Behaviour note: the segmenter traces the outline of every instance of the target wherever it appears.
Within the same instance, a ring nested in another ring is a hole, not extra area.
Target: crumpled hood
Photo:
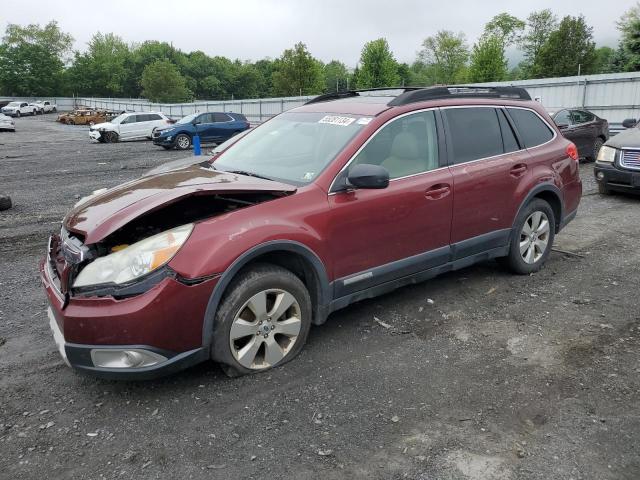
[[[604,145],[610,146],[616,148],[640,148],[640,128],[633,128],[627,129],[610,138]]]
[[[197,164],[182,169],[141,178],[110,189],[86,200],[75,206],[64,219],[63,224],[67,230],[84,235],[86,245],[98,242],[136,218],[170,204],[187,196],[224,194],[234,192],[273,192],[291,193],[297,190],[295,186],[248,176],[232,174],[203,167]]]

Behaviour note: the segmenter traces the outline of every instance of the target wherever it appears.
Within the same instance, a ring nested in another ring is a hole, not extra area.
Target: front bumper
[[[4,111],[0,112],[1,113],[5,114],[5,115],[13,117],[17,115],[18,111],[14,111],[13,110],[9,111]]]
[[[15,131],[15,125],[10,124],[6,123],[0,123],[0,131],[4,130],[7,131]]]
[[[55,342],[62,357],[68,365],[79,371],[103,378],[128,380],[157,378],[179,371],[209,358],[209,349],[202,345],[202,335],[206,306],[218,278],[213,278],[194,285],[186,285],[168,276],[144,293],[131,297],[118,299],[111,297],[66,297],[60,293],[59,286],[52,277],[56,275],[47,256],[40,264],[40,275],[49,303],[48,316]],[[158,358],[154,364],[146,363],[139,367],[129,367],[124,364],[114,367],[112,362],[96,363],[96,352],[126,356],[133,351]]]
[[[101,132],[92,130],[90,130],[89,135],[90,138],[98,141],[101,136]]]
[[[152,141],[154,145],[163,146],[174,146],[175,144],[175,136],[157,136],[159,137],[154,137],[153,136]]]
[[[615,165],[609,165],[600,163],[596,163],[594,167],[594,173],[596,180],[599,184],[604,185],[611,190],[625,192],[640,192],[640,171],[623,170]]]

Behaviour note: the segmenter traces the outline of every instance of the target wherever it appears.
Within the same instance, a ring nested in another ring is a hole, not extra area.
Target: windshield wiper
[[[242,175],[268,180],[272,180],[271,178],[257,174],[253,172],[246,171],[240,170],[230,170],[232,171],[227,171],[225,172],[230,173]]]

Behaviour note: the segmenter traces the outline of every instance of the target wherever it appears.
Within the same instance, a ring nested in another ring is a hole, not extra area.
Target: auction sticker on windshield
[[[337,116],[328,115],[320,119],[318,123],[329,124],[343,126],[347,126],[354,122],[356,119],[351,117]]]

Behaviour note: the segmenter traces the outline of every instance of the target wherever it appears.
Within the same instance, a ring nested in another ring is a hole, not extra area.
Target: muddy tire
[[[599,194],[604,195],[611,195],[611,190],[605,185],[607,184],[598,183],[598,190]]]
[[[227,375],[233,377],[265,371],[283,364],[294,358],[302,349],[306,341],[311,325],[312,305],[309,293],[302,281],[290,271],[278,266],[269,264],[258,264],[240,273],[231,283],[220,304],[215,317],[211,355],[213,360],[219,362]]]
[[[105,143],[115,143],[119,141],[118,134],[115,132],[103,132],[101,136],[104,139]]]
[[[516,220],[510,242],[509,254],[502,261],[512,272],[524,275],[539,271],[546,261],[551,251],[555,235],[555,216],[550,204],[541,199],[535,199],[522,209]]]
[[[5,195],[0,195],[0,211],[9,210],[12,206],[12,202],[10,197]]]

